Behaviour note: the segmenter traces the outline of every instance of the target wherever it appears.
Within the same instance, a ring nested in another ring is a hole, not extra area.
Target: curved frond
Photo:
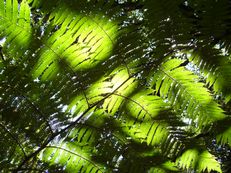
[[[231,145],[231,127],[227,127],[224,131],[217,135],[217,139],[219,143],[220,142],[222,144],[227,144]]]
[[[180,110],[182,113],[184,109],[187,113],[187,116],[197,122],[195,124],[201,128],[204,127],[210,123],[225,118],[223,111],[219,106],[213,99],[208,90],[205,88],[203,83],[200,83],[198,77],[191,72],[186,69],[181,65],[184,61],[177,59],[170,59],[163,63],[150,79],[151,83],[150,84],[157,90],[161,97],[165,98],[167,102],[169,102],[174,106],[176,110]]]
[[[192,53],[191,57],[189,57],[191,61],[197,65],[204,74],[206,77],[207,82],[209,85],[209,87],[213,87],[214,91],[218,94],[223,94],[221,95],[225,98],[225,102],[228,102],[231,98],[231,91],[229,86],[231,85],[231,78],[230,73],[231,75],[230,66],[231,68],[229,57],[220,54],[222,53],[218,50],[207,47],[204,48],[193,52]]]
[[[64,4],[60,4],[59,7],[50,14],[50,22],[49,27],[45,29],[44,34],[40,39],[43,46],[37,53],[40,58],[39,59],[34,68],[33,73],[34,78],[38,77],[42,77],[43,80],[47,79],[51,79],[59,70],[59,62],[63,62],[68,64],[73,71],[79,71],[89,69],[95,66],[107,58],[109,58],[118,35],[118,26],[117,21],[111,18],[111,19],[105,16],[104,12],[98,12],[94,14],[81,12],[77,13],[72,9]]]

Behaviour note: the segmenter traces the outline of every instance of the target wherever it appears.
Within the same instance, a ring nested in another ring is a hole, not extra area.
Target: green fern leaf
[[[72,171],[79,172],[84,171],[93,173],[100,172],[104,172],[103,168],[91,161],[90,162],[89,154],[84,154],[84,148],[79,149],[74,145],[70,143],[64,143],[57,146],[47,146],[47,148],[42,152],[40,157],[41,159],[42,160],[46,162],[50,162],[51,165],[57,164],[64,167],[64,170],[68,172],[74,172]]]
[[[6,2],[3,1],[5,0],[1,0],[0,5],[0,37],[2,38],[6,37],[6,42],[4,43],[8,46],[5,46],[2,48],[10,50],[9,52],[14,56],[14,58],[22,56],[30,44],[30,43],[32,36],[32,32],[30,14],[30,8],[26,1],[27,0],[24,0],[19,4],[17,0],[6,0]],[[7,52],[6,50],[4,51]]]
[[[206,76],[206,80],[210,87],[212,86],[216,94],[220,94],[221,93],[225,98],[225,102],[227,103],[231,98],[231,92],[229,88],[231,84],[231,78],[230,73],[231,75],[230,66],[230,62],[228,57],[227,56],[223,56],[220,54],[222,53],[217,50],[213,48],[207,47],[204,48],[196,52],[192,52],[190,57],[189,58],[193,63],[197,65],[204,74]],[[215,73],[213,72],[216,71]]]
[[[194,149],[189,149],[184,152],[177,160],[176,163],[179,164],[180,167],[184,169],[188,169],[192,168],[196,170],[200,173],[200,172],[209,171],[209,172],[213,170],[222,173],[219,162],[214,159],[216,158],[212,155],[211,155],[207,150],[199,152],[195,147]]]
[[[198,172],[221,172],[224,157],[220,153],[214,140],[220,144],[228,146],[231,142],[230,117],[223,112],[230,113],[230,50],[231,45],[229,19],[230,0],[215,1],[209,4],[209,0],[168,1],[148,0],[55,0],[51,1],[39,0],[0,0],[0,136],[0,171],[5,172],[111,172],[143,173]],[[199,72],[188,67],[193,63]],[[219,157],[220,164],[210,152]],[[206,82],[201,82],[201,77],[206,77]]]

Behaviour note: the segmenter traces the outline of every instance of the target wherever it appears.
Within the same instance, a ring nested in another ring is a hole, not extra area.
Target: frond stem
[[[79,116],[76,120],[71,123],[66,127],[61,130],[60,131],[53,134],[52,134],[50,138],[42,144],[41,145],[38,149],[26,157],[25,158],[18,166],[17,168],[12,171],[12,173],[17,173],[22,167],[25,164],[34,157],[45,148],[46,148],[49,143],[59,135],[63,133],[67,130],[71,128],[77,124],[90,110],[106,99],[112,95],[121,87],[131,78],[137,74],[136,72],[133,76],[129,77],[119,86],[111,93],[110,93],[106,96],[94,104],[89,107],[88,109],[83,112],[81,116]]]
[[[130,98],[120,94],[116,93],[112,94],[115,95],[116,95],[124,98],[136,104],[140,107],[141,107],[141,109],[145,111],[151,118],[152,116],[153,115],[149,113],[141,104]]]
[[[50,145],[49,145],[45,147],[48,148],[53,148],[62,150],[74,155],[79,157],[84,160],[85,160],[93,165],[99,169],[97,170],[99,170],[103,169],[101,168],[92,161],[89,159],[77,153],[71,151],[62,147]]]

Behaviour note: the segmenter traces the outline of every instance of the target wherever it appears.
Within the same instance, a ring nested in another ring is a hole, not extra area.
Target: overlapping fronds
[[[56,0],[52,1],[38,0],[0,0],[0,147],[0,172],[85,172],[94,173],[105,172],[138,173],[142,172],[157,173],[184,172],[194,171],[199,173],[216,171],[222,172],[222,158],[218,153],[220,144],[230,147],[231,142],[230,117],[230,101],[231,97],[230,88],[231,83],[230,78],[230,15],[231,3],[227,0],[216,1],[202,0],[189,1],[179,0],[172,1],[142,0],[130,0],[126,1],[114,0]]]
[[[203,172],[207,171],[209,172],[212,170],[219,172],[222,172],[219,164],[211,154],[207,151],[198,151],[198,149],[194,148],[190,149],[189,149],[184,152],[181,157],[177,159],[177,161],[180,167],[184,168],[189,169],[192,167],[199,172]]]

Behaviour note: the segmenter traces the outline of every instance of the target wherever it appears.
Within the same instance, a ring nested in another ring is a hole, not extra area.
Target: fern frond
[[[231,3],[226,0],[219,1],[199,0],[192,1],[124,0],[55,0],[51,1],[39,0],[0,0],[0,133],[1,137],[0,142],[0,171],[5,172],[47,172],[116,172],[139,173],[144,172],[163,173],[191,171],[198,172],[221,172],[220,164],[212,154],[219,152],[214,144],[215,138],[217,143],[229,146],[231,142],[230,117],[226,115],[218,103],[220,100],[212,96],[211,86],[215,93],[225,97],[226,103],[230,101],[230,83],[229,28],[229,11]],[[200,75],[195,74],[187,68],[188,59],[198,67],[207,80],[207,84],[200,81]],[[177,55],[185,52],[192,55],[186,58]],[[220,50],[225,47],[227,55],[221,55]],[[222,104],[228,115],[230,107]],[[186,63],[181,59],[187,59]]]
[[[184,138],[184,132],[180,130],[184,124],[178,121],[178,118],[174,116],[172,112],[169,111],[170,106],[163,102],[161,98],[153,95],[154,90],[143,90],[129,97],[129,98],[122,95],[117,95],[125,99],[125,104],[123,108],[124,112],[117,115],[118,120],[123,123],[119,126],[123,131],[123,132],[129,136],[135,141],[139,141],[162,151],[162,152],[170,157],[175,157],[178,153],[182,147],[184,147],[182,138]]]
[[[35,78],[41,76],[42,76],[42,79],[48,79],[53,77],[59,70],[59,61],[66,62],[74,71],[78,71],[91,68],[95,66],[107,58],[109,58],[113,47],[116,41],[118,26],[117,22],[115,20],[105,17],[103,13],[101,15],[101,12],[96,14],[78,13],[74,12],[68,7],[63,4],[52,12],[50,16],[51,25],[50,28],[53,29],[56,27],[60,27],[57,31],[53,32],[50,36],[50,29],[44,32],[47,33],[41,39],[41,41],[44,46],[38,53],[39,59],[34,68],[33,73]]]
[[[194,51],[190,55],[189,59],[200,68],[201,72],[203,72],[206,78],[206,80],[209,85],[209,87],[213,87],[214,90],[216,94],[221,94],[225,99],[226,104],[231,98],[231,91],[229,87],[231,84],[231,75],[230,77],[231,72],[230,70],[231,64],[228,57],[226,56],[221,55],[220,51],[213,48],[207,47],[205,47],[200,50]]]
[[[215,123],[213,129],[212,128],[213,133],[216,138],[216,142],[220,145],[220,144],[224,146],[227,145],[231,146],[231,134],[230,121],[231,121],[229,117],[228,117],[223,120],[219,121]],[[217,130],[214,130],[215,129]]]
[[[39,159],[52,165],[61,166],[65,171],[70,172],[79,172],[83,171],[92,172],[105,172],[104,168],[98,163],[93,160],[92,156],[96,151],[95,147],[99,141],[101,131],[97,131],[96,129],[83,124],[78,124],[78,126],[70,130],[66,136],[60,141],[56,142],[55,138],[39,155]],[[98,111],[100,113],[95,113],[94,116],[98,116],[102,113]],[[63,135],[65,134],[60,134]]]
[[[157,90],[161,97],[162,97],[172,104],[176,110],[182,110],[180,111],[186,110],[188,117],[196,121],[196,125],[201,128],[204,127],[212,122],[225,118],[223,111],[219,106],[213,99],[210,94],[208,90],[203,86],[205,84],[198,82],[198,77],[191,72],[187,70],[180,65],[184,62],[178,59],[169,59],[168,61],[163,63],[155,73],[150,77],[151,82],[150,84]],[[200,91],[200,93],[197,92]]]
[[[18,58],[23,55],[25,50],[27,50],[27,49],[30,44],[30,43],[32,36],[32,32],[30,14],[30,8],[26,1],[27,0],[24,0],[19,4],[17,0],[6,0],[4,3],[4,0],[1,0],[0,5],[0,38],[6,38],[5,46],[2,48],[7,49],[13,56]],[[4,51],[7,52],[6,50]]]
[[[54,145],[47,146],[45,150],[43,152],[41,156],[41,160],[48,162],[52,165],[57,164],[61,166],[65,167],[65,171],[70,172],[77,171],[77,172],[81,171],[92,172],[90,173],[102,172],[100,173],[105,172],[102,166],[100,166],[97,164],[91,161],[89,157],[89,153],[84,155],[84,148],[79,149],[74,145],[70,143],[61,143],[63,144],[52,146]]]
[[[148,90],[137,93],[133,96],[129,98],[122,94],[115,94],[116,96],[121,97],[124,101],[122,108],[125,110],[123,113],[117,113],[115,123],[117,128],[113,127],[116,134],[121,135],[120,130],[126,135],[123,138],[128,142],[122,142],[124,146],[124,144],[131,143],[125,139],[128,135],[131,140],[138,142],[145,143],[149,146],[156,147],[156,149],[163,150],[166,154],[172,157],[176,155],[180,150],[181,147],[183,147],[182,141],[177,141],[180,139],[180,135],[184,136],[184,135],[179,133],[178,140],[175,136],[178,132],[171,130],[167,127],[167,123],[169,122],[173,128],[171,129],[177,128],[182,126],[182,123],[179,123],[176,119],[176,117],[171,120],[168,118],[170,117],[169,112],[163,113],[158,113],[170,108],[158,97],[152,95],[153,90]],[[104,121],[105,117],[104,112],[100,115],[96,116],[92,115],[88,118],[87,123],[88,123],[90,119],[90,124],[93,123],[94,125],[101,126]],[[110,115],[113,112],[109,112]]]
[[[222,144],[229,144],[230,147],[231,145],[231,127],[228,127],[225,131],[218,135],[217,136],[218,143],[219,142]]]
[[[179,164],[180,167],[184,169],[188,169],[192,168],[200,173],[206,171],[210,172],[211,170],[216,171],[220,173],[222,172],[221,169],[219,162],[215,160],[215,157],[206,150],[202,151],[197,150],[199,149],[194,148],[186,150],[177,160],[176,163]]]
[[[76,116],[81,113],[88,109],[91,105],[98,104],[100,105],[102,101],[103,102],[102,106],[106,112],[110,113],[110,114],[114,115],[122,104],[123,104],[124,98],[123,98],[117,95],[123,93],[124,95],[128,95],[133,91],[137,84],[135,78],[130,78],[127,73],[127,69],[124,67],[119,67],[109,74],[104,76],[100,79],[94,83],[89,86],[88,87],[85,91],[75,96],[69,105],[67,111]]]

